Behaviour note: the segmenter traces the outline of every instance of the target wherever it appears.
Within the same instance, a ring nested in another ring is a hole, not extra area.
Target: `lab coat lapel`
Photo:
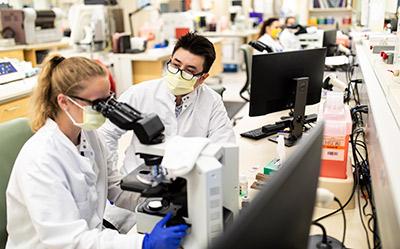
[[[86,136],[84,131],[82,131],[81,134],[81,138],[79,148],[79,153],[81,156],[81,162],[82,160],[81,169],[83,173],[85,173],[86,180],[89,186],[92,186],[96,184],[98,170],[96,166],[94,152]]]

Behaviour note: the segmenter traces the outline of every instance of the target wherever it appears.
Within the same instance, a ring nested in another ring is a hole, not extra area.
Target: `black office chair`
[[[223,94],[226,89],[225,87],[219,84],[207,84],[207,86],[208,86],[223,97]]]
[[[245,101],[249,102],[250,94],[251,77],[252,57],[253,53],[253,49],[250,45],[246,44],[242,44],[240,48],[243,52],[245,65],[246,69],[246,81],[239,93],[240,97],[244,99]],[[247,93],[246,95],[244,94]]]

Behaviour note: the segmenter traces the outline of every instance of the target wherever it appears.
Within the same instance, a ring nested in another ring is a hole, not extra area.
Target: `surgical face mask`
[[[103,125],[106,120],[106,118],[100,113],[95,110],[93,110],[92,106],[82,106],[72,99],[72,98],[68,97],[69,100],[76,105],[82,109],[83,109],[83,122],[78,124],[66,109],[65,112],[71,121],[74,125],[83,129],[84,130],[94,130],[98,128]]]
[[[167,85],[173,95],[177,96],[187,94],[193,91],[194,89],[194,85],[195,85],[198,78],[199,77],[194,77],[190,80],[187,80],[182,78],[180,73],[173,74],[167,70],[166,69],[166,73],[165,77]]]
[[[281,29],[279,28],[275,28],[271,30],[271,37],[274,39],[278,39],[280,32],[281,34]]]

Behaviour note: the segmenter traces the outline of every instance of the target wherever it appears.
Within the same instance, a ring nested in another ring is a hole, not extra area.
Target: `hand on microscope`
[[[142,244],[143,249],[175,249],[179,248],[181,241],[186,235],[186,231],[188,227],[187,225],[178,225],[174,226],[166,227],[167,222],[171,219],[173,213],[168,213],[164,218],[157,223],[150,234],[146,234],[143,241],[143,246]]]

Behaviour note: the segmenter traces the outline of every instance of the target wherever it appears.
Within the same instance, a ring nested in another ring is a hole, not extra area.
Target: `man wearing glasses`
[[[215,59],[215,52],[214,47],[210,41],[204,37],[193,33],[188,33],[177,41],[171,57],[166,66],[164,78],[144,82],[131,87],[119,97],[119,101],[127,103],[143,113],[157,113],[165,126],[165,136],[171,136],[178,135],[188,137],[206,137],[216,143],[235,143],[235,137],[233,129],[220,95],[207,86],[203,84]],[[100,130],[114,157],[115,166],[118,158],[118,140],[126,131],[119,128],[108,121]],[[139,142],[134,134],[130,144],[126,151],[123,165],[121,171],[123,175],[127,174],[144,162],[135,155],[135,143]]]

